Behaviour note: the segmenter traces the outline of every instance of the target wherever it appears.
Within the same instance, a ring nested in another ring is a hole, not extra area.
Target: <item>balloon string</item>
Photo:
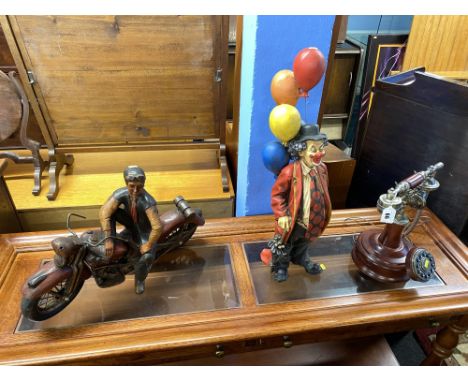
[[[305,124],[307,124],[307,96],[304,96],[304,100],[305,104],[304,108],[305,112],[304,114],[305,116]]]

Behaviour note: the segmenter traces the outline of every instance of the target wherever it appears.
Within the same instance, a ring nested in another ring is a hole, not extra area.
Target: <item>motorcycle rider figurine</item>
[[[141,257],[135,266],[135,292],[139,294],[143,293],[145,288],[145,280],[155,258],[155,247],[162,231],[162,227],[155,200],[144,188],[146,177],[143,169],[137,166],[128,166],[124,171],[124,178],[127,185],[115,191],[101,208],[99,215],[100,223],[106,239],[105,243],[106,257],[111,259],[114,251],[114,240],[108,236],[116,236],[116,222],[121,224],[127,229],[122,232],[122,236],[130,236],[133,242],[139,246]]]
[[[294,161],[282,169],[273,186],[271,194],[271,205],[276,219],[275,228],[275,238],[268,243],[269,249],[264,249],[261,256],[263,261],[271,264],[273,278],[279,282],[287,280],[290,261],[304,267],[309,274],[318,274],[322,272],[322,266],[312,261],[310,257],[310,244],[319,237],[329,222],[331,214],[331,203],[328,190],[328,173],[326,165],[322,162],[322,158],[325,154],[324,148],[327,143],[326,135],[319,132],[319,125],[302,125],[299,132],[295,138],[288,143],[288,150]]]

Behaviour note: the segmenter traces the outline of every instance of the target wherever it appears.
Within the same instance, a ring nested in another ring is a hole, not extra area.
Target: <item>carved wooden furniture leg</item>
[[[29,118],[29,103],[22,87],[17,78],[15,72],[9,72],[8,77],[13,84],[17,94],[21,102],[22,110],[20,128],[20,140],[23,146],[30,150],[33,156],[20,156],[12,152],[6,152],[0,153],[0,158],[7,158],[16,163],[33,163],[34,167],[34,186],[32,191],[33,195],[39,195],[41,188],[41,180],[42,172],[48,164],[42,158],[40,154],[40,143],[28,138],[27,133],[27,126]]]
[[[20,139],[23,145],[32,152],[32,162],[34,166],[34,185],[32,193],[37,196],[41,190],[41,176],[46,164],[43,160],[40,154],[40,143],[28,138],[27,135],[27,123],[29,119],[29,102],[21,85],[16,77],[14,72],[10,72],[9,76],[13,83],[20,97],[23,109],[20,134]]]
[[[218,155],[219,165],[220,163],[222,182],[223,192],[229,192],[229,186],[227,172],[228,174],[228,167],[226,157],[226,147],[223,143],[222,145],[221,143],[220,148]]]
[[[15,153],[11,152],[4,152],[0,153],[0,158],[4,158],[9,159],[16,163],[34,163],[34,186],[32,191],[33,195],[39,195],[41,188],[41,181],[42,173],[47,165],[49,163],[42,160],[37,149],[37,155],[29,156],[20,156]]]
[[[448,324],[445,328],[438,332],[435,340],[432,345],[432,353],[420,364],[426,366],[440,366],[443,360],[449,357],[458,344],[459,340],[459,336],[468,330],[468,314],[460,318],[456,321]]]
[[[39,160],[37,157],[33,158],[34,168],[34,186],[32,192],[32,194],[36,196],[40,194],[41,188],[41,182],[42,174],[45,168],[48,164],[48,162],[43,161],[39,155]]]
[[[68,154],[56,153],[55,150],[49,150],[50,165],[49,166],[49,191],[47,195],[48,200],[55,200],[59,191],[59,177],[60,173],[64,166],[71,166],[74,161],[73,155]]]

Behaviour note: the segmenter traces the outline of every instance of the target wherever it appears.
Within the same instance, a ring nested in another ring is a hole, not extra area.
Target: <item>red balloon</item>
[[[314,87],[321,79],[325,71],[325,59],[320,50],[314,47],[309,47],[301,50],[296,56],[293,65],[293,69],[294,75],[301,97],[304,97],[308,95],[308,91]]]

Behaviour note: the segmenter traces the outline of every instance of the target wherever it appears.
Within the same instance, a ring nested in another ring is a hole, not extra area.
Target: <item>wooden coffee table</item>
[[[328,341],[340,341],[426,327],[447,326],[439,333],[433,352],[425,362],[434,365],[449,355],[457,343],[457,337],[468,325],[467,249],[429,210],[425,211],[419,225],[409,237],[414,243],[429,250],[436,259],[437,277],[426,283],[411,282],[394,285],[379,284],[361,275],[353,264],[350,254],[355,235],[380,223],[376,209],[334,210],[330,225],[315,246],[315,259],[328,267],[320,276],[309,276],[299,267],[291,265],[289,281],[279,284],[271,279],[269,269],[260,262],[259,253],[273,233],[273,218],[269,216],[208,220],[206,225],[199,229],[189,245],[161,258],[148,278],[146,292],[140,296],[134,294],[132,275],[123,284],[107,289],[98,288],[93,280],[88,280],[79,295],[63,312],[44,322],[33,322],[21,317],[20,308],[20,287],[42,262],[52,257],[50,240],[67,232],[62,231],[0,235],[0,363],[48,365],[63,364],[85,365],[186,363],[190,361],[255,352],[262,354],[265,350]]]

